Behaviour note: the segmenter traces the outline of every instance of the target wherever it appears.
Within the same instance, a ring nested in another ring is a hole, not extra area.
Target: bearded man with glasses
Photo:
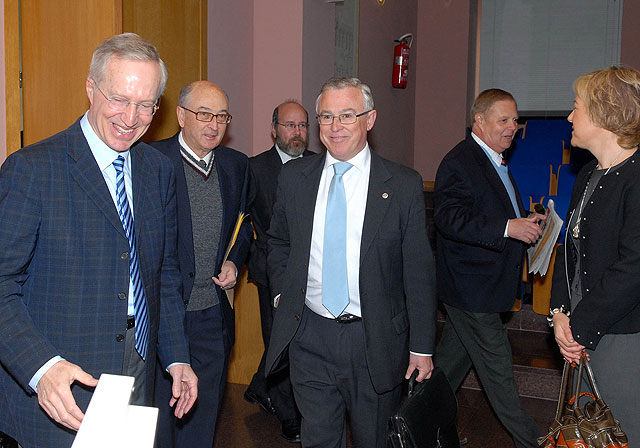
[[[2,400],[0,430],[14,437],[23,448],[70,447],[101,373],[122,374],[136,378],[131,404],[151,405],[157,355],[173,381],[173,400],[158,405],[167,409],[177,401],[174,413],[181,418],[191,407],[197,398],[197,378],[190,366],[187,343],[181,323],[184,310],[181,298],[176,239],[175,175],[171,162],[148,145],[138,141],[149,127],[166,83],[167,71],[154,46],[130,32],[105,39],[94,52],[85,86],[90,103],[88,112],[66,130],[9,156],[0,171],[0,396]]]
[[[308,157],[316,154],[307,150],[308,142],[308,114],[304,107],[294,100],[288,100],[276,107],[272,113],[271,134],[275,143],[269,150],[250,158],[250,181],[248,205],[257,238],[252,242],[248,264],[249,279],[255,282],[258,288],[262,335],[265,348],[261,361],[244,395],[246,400],[261,407],[268,412],[276,414],[281,423],[281,436],[290,442],[300,442],[300,420],[293,396],[288,370],[284,370],[281,374],[267,380],[263,371],[273,323],[273,302],[267,274],[267,232],[271,219],[278,183],[278,176],[284,164],[301,157]]]
[[[252,230],[248,220],[242,224],[233,248],[225,257],[240,212],[245,212],[246,196],[249,182],[248,159],[245,155],[220,144],[231,121],[228,97],[220,87],[208,81],[196,81],[181,89],[176,112],[181,130],[173,137],[151,144],[172,160],[176,173],[178,220],[178,250],[183,289],[183,299],[186,309],[184,327],[188,338],[192,365],[199,378],[200,400],[186,420],[178,421],[170,411],[161,405],[172,398],[170,379],[159,363],[155,394],[156,403],[160,407],[156,447],[212,447],[217,417],[222,401],[229,359],[234,340],[235,328],[234,312],[225,291],[234,288],[238,273],[249,250]]]

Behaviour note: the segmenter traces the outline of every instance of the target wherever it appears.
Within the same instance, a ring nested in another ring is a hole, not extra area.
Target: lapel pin
[[[390,195],[386,192],[384,192],[383,194],[382,192],[382,197],[383,199],[387,199],[389,196]]]

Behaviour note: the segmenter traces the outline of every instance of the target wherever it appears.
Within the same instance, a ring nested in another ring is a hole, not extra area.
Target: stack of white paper
[[[563,221],[555,211],[553,199],[549,199],[547,207],[548,209],[546,222],[544,226],[543,232],[541,237],[536,244],[530,247],[527,251],[529,266],[529,273],[538,273],[543,277],[547,272],[551,256],[557,239],[563,224]]]
[[[128,405],[134,382],[134,377],[106,374],[102,374],[79,430],[75,438],[72,448],[110,448],[120,446],[124,447],[153,448],[158,412],[158,408]]]

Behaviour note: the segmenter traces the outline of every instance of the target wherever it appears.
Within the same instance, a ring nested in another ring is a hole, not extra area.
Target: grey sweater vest
[[[192,228],[195,260],[195,272],[194,283],[186,311],[195,311],[205,309],[218,304],[220,302],[212,276],[218,276],[216,263],[221,231],[223,208],[217,173],[215,167],[211,170],[211,174],[207,180],[198,172],[183,160],[183,166],[185,174],[191,211]]]

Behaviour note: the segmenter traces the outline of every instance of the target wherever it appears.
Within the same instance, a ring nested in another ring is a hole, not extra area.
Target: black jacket
[[[623,334],[640,332],[640,158],[636,153],[619,168],[602,177],[591,197],[583,207],[580,239],[580,254],[575,254],[572,243],[558,247],[554,270],[551,298],[551,308],[558,308],[563,305],[569,310],[570,302],[567,281],[571,284],[575,269],[575,260],[578,255],[581,260],[583,297],[570,318],[571,328],[576,341],[588,348],[594,349],[604,334]],[[581,170],[576,179],[566,222],[579,203],[590,175],[595,168],[596,161],[592,161]],[[568,255],[565,264],[565,251]]]

